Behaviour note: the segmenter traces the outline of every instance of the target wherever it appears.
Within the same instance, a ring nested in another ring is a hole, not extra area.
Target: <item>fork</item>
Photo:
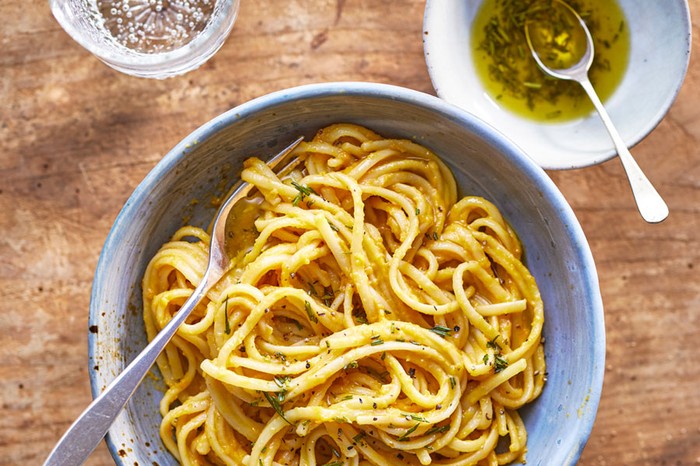
[[[208,264],[201,281],[184,304],[169,322],[141,352],[80,415],[63,435],[46,460],[43,466],[75,466],[82,465],[104,437],[112,424],[124,407],[167,344],[181,325],[213,286],[220,281],[229,268],[231,261],[241,250],[243,246],[227,233],[227,223],[241,211],[240,205],[248,203],[242,202],[250,195],[255,186],[240,179],[217,212],[212,228]],[[267,162],[271,169],[284,173],[292,164],[293,151],[304,138],[300,137]]]

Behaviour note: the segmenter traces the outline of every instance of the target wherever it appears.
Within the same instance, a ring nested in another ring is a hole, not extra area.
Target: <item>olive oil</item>
[[[551,18],[554,23],[552,27],[567,42],[566,47],[577,54],[585,44],[582,37],[577,35],[577,26],[564,22],[557,14],[551,14],[548,10],[556,7],[556,3],[549,0],[484,0],[474,20],[471,39],[474,49],[473,54],[476,71],[487,92],[499,106],[520,115],[537,121],[562,122],[582,117],[595,110],[579,83],[560,80],[548,76],[538,67],[529,50],[525,34],[525,23],[536,19]],[[629,34],[622,9],[612,0],[568,0],[568,4],[584,19],[594,40],[595,56],[589,75],[591,81],[603,102],[611,96],[621,81],[627,66],[630,45]],[[570,66],[571,62],[561,62],[561,67]]]
[[[561,0],[556,0],[547,8],[542,8],[540,12],[532,15],[532,19],[528,19],[525,25],[526,35],[533,50],[544,65],[553,70],[566,70],[578,65],[585,58],[588,47],[588,41],[585,29],[581,26],[574,10]]]

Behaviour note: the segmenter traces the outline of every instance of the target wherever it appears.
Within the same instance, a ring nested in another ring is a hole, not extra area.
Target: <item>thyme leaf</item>
[[[312,194],[317,194],[312,188],[306,185],[301,185],[294,181],[292,181],[291,184],[299,193],[294,199],[292,203],[295,206],[300,202],[304,201],[306,198]],[[310,203],[307,202],[307,206],[311,206],[312,202]]]
[[[277,397],[272,395],[268,392],[263,392],[264,396],[268,402],[282,419],[284,419],[288,424],[293,425],[284,415],[280,402]]]
[[[228,311],[228,304],[229,296],[227,296],[225,302],[225,334],[229,335],[231,332]]]
[[[357,435],[353,437],[353,441],[356,443],[358,443],[363,440],[366,435],[367,434],[363,431],[360,431]]]
[[[500,335],[496,335],[493,339],[487,342],[487,347],[492,349],[499,350],[501,349],[500,345],[496,342]]]
[[[430,435],[436,433],[443,433],[449,430],[451,425],[447,424],[449,425],[437,426],[437,425],[431,428],[427,431],[426,431],[425,435]]]
[[[407,430],[403,435],[398,438],[397,437],[397,441],[407,441],[410,434],[411,434],[417,430],[417,429],[420,425],[420,423],[417,423],[417,424]]]
[[[311,304],[307,301],[305,301],[305,310],[311,322],[316,323],[318,323],[318,318],[316,314],[312,311]]]
[[[289,376],[275,376],[274,379],[275,383],[281,388],[285,387],[289,380]]]
[[[371,346],[375,346],[383,344],[385,342],[381,339],[380,335],[372,335],[371,338]]]
[[[495,373],[498,373],[508,367],[508,361],[501,356],[500,354],[495,354],[494,369]]]
[[[444,326],[438,325],[436,326],[435,326],[430,329],[429,330],[443,337],[443,338],[450,335],[452,330],[452,329],[449,328]]]

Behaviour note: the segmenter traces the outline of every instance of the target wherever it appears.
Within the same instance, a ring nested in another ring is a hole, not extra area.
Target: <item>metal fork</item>
[[[143,350],[106,388],[83,412],[64,434],[45,461],[43,466],[75,466],[83,464],[106,434],[112,424],[124,407],[169,341],[206,294],[224,275],[228,269],[231,261],[241,250],[241,244],[227,234],[227,223],[240,212],[241,201],[249,196],[254,186],[240,179],[217,213],[212,229],[208,265],[200,283],[172,319]],[[287,170],[294,149],[304,138],[300,137],[268,161],[270,168],[274,170],[278,167],[284,167],[277,172]]]

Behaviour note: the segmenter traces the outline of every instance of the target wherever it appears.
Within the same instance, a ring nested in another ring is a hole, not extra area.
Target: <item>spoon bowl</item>
[[[666,219],[669,213],[668,206],[638,165],[620,135],[597,94],[587,74],[592,64],[595,52],[593,39],[587,26],[579,14],[566,3],[560,0],[551,0],[552,10],[545,20],[530,21],[526,23],[525,30],[528,46],[534,59],[542,70],[549,75],[556,78],[578,82],[583,88],[595,107],[612,139],[629,181],[637,207],[643,219],[650,223],[658,223]],[[573,28],[566,38],[560,31],[556,31],[553,25],[553,15],[557,15],[558,20],[562,20]],[[560,60],[558,51],[576,58],[577,60]],[[579,58],[576,54],[577,47],[583,51]],[[579,42],[585,38],[585,47],[581,48]],[[566,21],[567,16],[574,21]]]
[[[531,19],[526,24],[525,33],[532,55],[539,67],[551,76],[559,79],[576,81],[588,75],[594,60],[595,49],[593,38],[584,21],[573,8],[563,1],[551,0],[552,8],[546,10],[548,14],[546,18]],[[571,27],[570,31],[563,33],[554,28],[555,22]]]

